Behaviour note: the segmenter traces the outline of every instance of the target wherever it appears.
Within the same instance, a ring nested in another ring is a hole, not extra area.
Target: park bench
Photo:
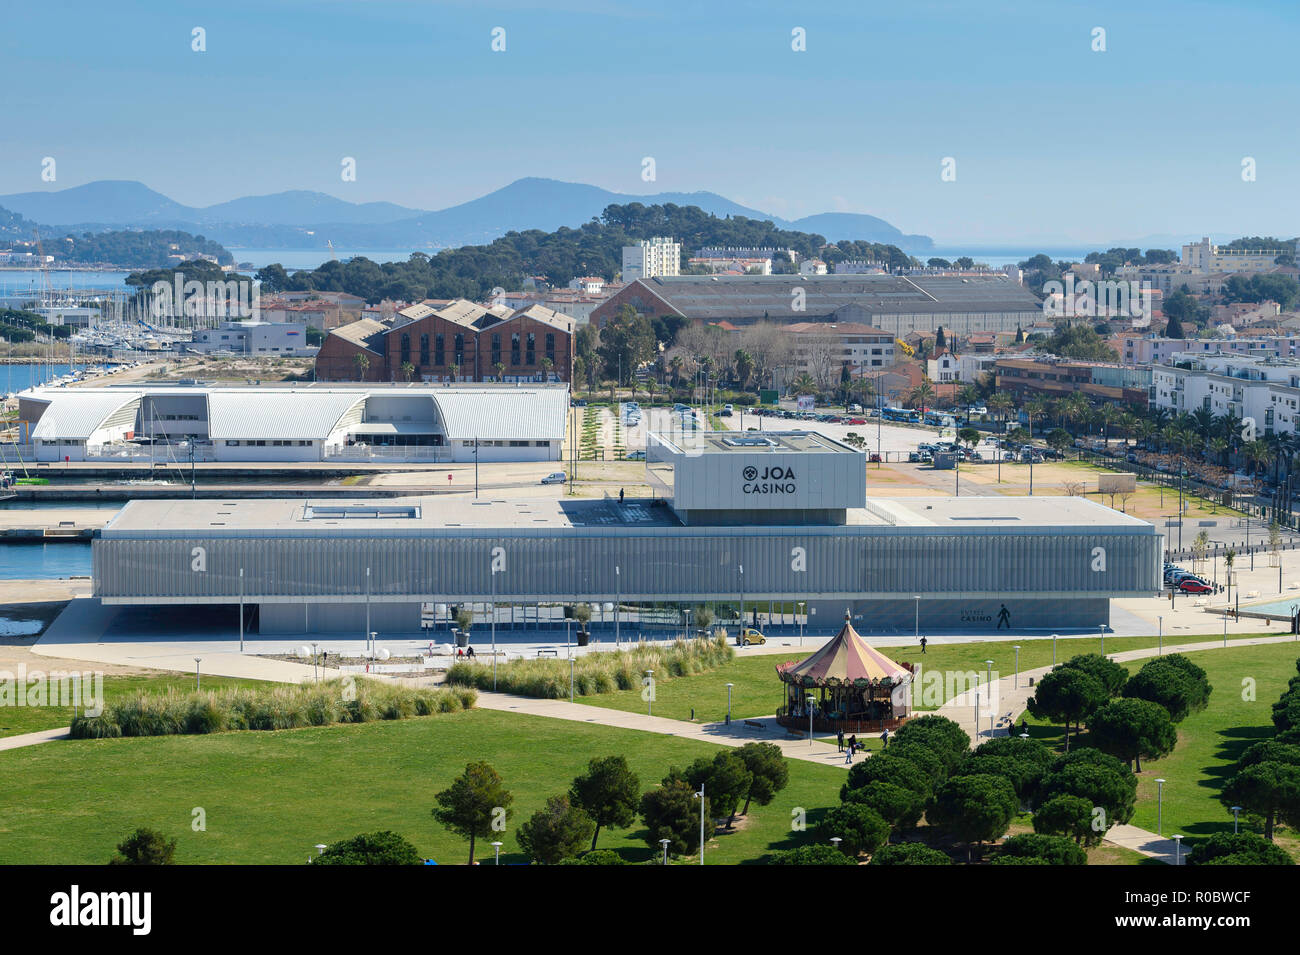
[[[806,734],[799,731],[791,729],[787,729],[787,736],[799,739],[804,739]]]
[[[758,721],[747,719],[744,722],[745,726],[761,730],[765,729],[764,724]]]
[[[558,649],[539,649],[536,654],[538,659],[544,656],[558,657]]]

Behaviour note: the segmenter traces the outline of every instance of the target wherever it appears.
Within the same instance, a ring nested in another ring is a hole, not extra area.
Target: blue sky
[[[386,0],[225,0],[221,3],[48,0],[7,5],[1,45],[5,67],[0,193],[66,187],[98,179],[136,179],[188,205],[292,189],[317,189],[355,201],[386,200],[420,208],[444,208],[533,174],[635,193],[708,190],[787,218],[828,211],[866,212],[948,244],[1131,240],[1168,234],[1300,232],[1300,133],[1294,120],[1300,81],[1294,62],[1300,3],[1258,0],[1248,6],[1214,2],[832,2],[804,9],[787,1],[557,0],[549,3]],[[58,183],[39,179],[44,155],[58,159]],[[343,156],[357,158],[357,181],[339,181]],[[939,178],[942,158],[956,158],[956,182]],[[207,52],[191,51],[193,27],[206,29]],[[1106,53],[1091,51],[1092,28],[1106,29]],[[1242,182],[1242,157],[1256,159],[1257,181]],[[506,29],[506,52],[490,50],[492,28]],[[644,156],[656,158],[656,182],[640,179]],[[790,49],[794,27],[806,29],[807,52]]]

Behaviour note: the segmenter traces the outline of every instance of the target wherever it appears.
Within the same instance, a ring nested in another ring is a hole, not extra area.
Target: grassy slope
[[[0,738],[55,728],[68,726],[73,716],[73,708],[56,706],[30,707],[0,706]],[[109,701],[133,695],[140,692],[161,693],[171,690],[188,691],[195,689],[195,679],[192,675],[159,675],[105,676],[103,683],[104,698]],[[205,690],[240,686],[266,685],[259,681],[203,676]]]
[[[1173,753],[1157,761],[1144,760],[1139,780],[1138,805],[1132,824],[1155,832],[1157,825],[1156,778],[1164,778],[1163,833],[1182,833],[1192,839],[1232,828],[1232,814],[1220,804],[1216,795],[1232,771],[1232,764],[1250,744],[1272,737],[1271,708],[1295,671],[1300,650],[1294,642],[1267,646],[1233,648],[1187,655],[1206,671],[1214,689],[1208,709],[1190,716],[1178,726],[1179,743]],[[1032,725],[1032,734],[1058,746],[1062,740],[1059,727]],[[1300,859],[1300,840],[1293,832],[1281,830],[1276,840]],[[1244,699],[1243,681],[1254,680],[1254,699]],[[1140,664],[1129,663],[1130,673],[1136,672]],[[1086,745],[1086,734],[1079,739]]]
[[[564,721],[479,710],[403,721],[279,732],[241,732],[195,737],[57,742],[0,754],[0,863],[102,863],[112,855],[116,842],[138,825],[151,826],[178,840],[178,858],[185,863],[303,863],[314,844],[385,828],[399,832],[440,863],[463,863],[468,843],[442,830],[430,816],[435,797],[471,760],[486,759],[498,770],[515,797],[512,829],[539,808],[546,797],[564,791],[592,755],[624,753],[647,789],[658,783],[668,768],[717,751],[711,744]],[[768,807],[754,807],[737,832],[717,838],[707,854],[710,862],[741,862],[812,839],[790,832],[791,809],[807,807],[810,827],[825,808],[837,803],[842,770],[791,760],[791,784]],[[602,832],[600,846],[620,850],[630,860],[648,859],[652,853],[633,829]],[[512,832],[504,836],[503,861],[524,861]],[[207,812],[207,832],[191,832],[191,810],[199,806]],[[479,858],[491,858],[491,847],[479,843]]]
[[[778,663],[805,658],[813,650],[791,646],[789,654],[746,655],[743,649],[732,662],[708,673],[658,682],[652,714],[689,721],[693,707],[697,722],[721,721],[727,713],[727,682],[732,682],[732,719],[772,715],[784,701],[783,688],[773,669]],[[983,681],[986,659],[993,659],[993,674],[1011,674],[1015,667],[1015,643],[1020,642],[1020,672],[1052,664],[1052,645],[1050,640],[1007,641],[930,645],[923,656],[916,647],[881,647],[882,652],[897,662],[919,663],[930,671],[977,671]],[[647,712],[640,688],[612,693],[575,697],[576,702],[633,712]],[[1057,648],[1058,662],[1079,654],[1100,652],[1101,642],[1097,637],[1059,639]],[[1108,637],[1104,640],[1106,653],[1157,646],[1155,637]],[[1211,640],[1215,637],[1186,637],[1165,638],[1166,647],[1173,642],[1199,642]],[[944,701],[918,701],[919,708],[934,709]]]

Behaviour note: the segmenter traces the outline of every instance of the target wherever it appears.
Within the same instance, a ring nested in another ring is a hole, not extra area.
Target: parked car
[[[562,471],[552,472],[552,473],[541,479],[540,483],[544,485],[555,484],[564,484],[568,479],[566,473]]]
[[[734,411],[734,405],[729,403],[724,404],[722,411],[723,416],[730,416]]]
[[[881,455],[878,453],[872,453],[869,457],[869,463],[881,463]]]
[[[756,645],[763,645],[767,642],[765,637],[759,630],[752,628],[742,628],[737,637],[737,645],[741,646]]]
[[[637,449],[627,453],[626,460],[630,460],[641,461],[646,459],[646,452],[642,449]]]
[[[855,403],[849,404],[848,412],[854,414],[861,414],[863,410],[862,405]]]
[[[1200,579],[1190,578],[1185,578],[1178,582],[1177,586],[1178,590],[1184,593],[1197,594],[1211,592],[1212,588]]]

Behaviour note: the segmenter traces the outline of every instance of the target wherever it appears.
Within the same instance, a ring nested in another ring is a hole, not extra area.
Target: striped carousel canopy
[[[891,685],[903,682],[910,678],[910,672],[867,644],[852,626],[847,612],[844,625],[837,636],[818,651],[802,661],[791,661],[777,666],[777,672],[783,681],[804,686],[867,685]]]

